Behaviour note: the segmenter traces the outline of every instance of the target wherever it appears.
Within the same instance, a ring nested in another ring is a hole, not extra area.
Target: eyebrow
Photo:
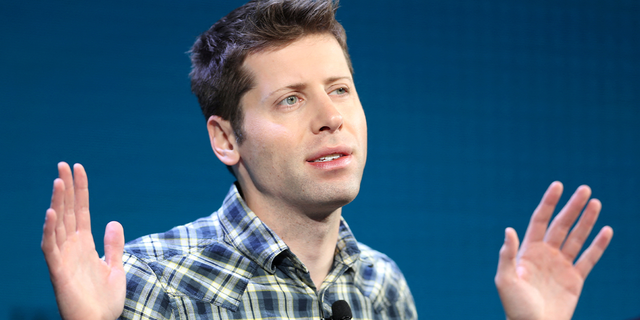
[[[296,83],[280,88],[279,88],[271,92],[267,95],[261,101],[261,103],[268,99],[275,94],[281,91],[288,90],[302,91],[303,90],[307,87],[307,84],[303,83]],[[345,79],[350,81],[353,82],[352,77],[350,76],[338,76],[336,77],[331,77],[325,80],[325,83],[331,83],[340,80]]]
[[[289,89],[297,91],[305,90],[304,89],[308,86],[304,83],[295,83],[297,84],[293,84],[280,88],[279,88],[271,92],[262,99],[261,103],[268,99],[275,94],[281,91],[289,90]]]

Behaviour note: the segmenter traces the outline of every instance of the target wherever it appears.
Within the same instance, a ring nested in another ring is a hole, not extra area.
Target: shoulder
[[[394,261],[385,254],[374,249],[358,241],[358,246],[360,253],[361,260],[374,264],[376,268],[380,268],[396,276],[403,276],[400,270]]]
[[[136,309],[175,309],[174,305],[180,301],[206,301],[218,306],[232,309],[237,308],[240,298],[256,268],[256,264],[236,250],[234,246],[227,241],[217,218],[217,214],[177,227],[166,232],[142,237],[126,244],[123,260],[127,279],[127,299],[124,311],[129,307]],[[158,301],[149,303],[149,297]]]
[[[374,304],[383,309],[397,309],[397,311],[405,315],[404,319],[411,319],[416,314],[414,301],[407,283],[400,269],[394,261],[386,255],[363,244],[358,241],[358,247],[360,250],[360,256],[359,263],[356,264],[356,277],[355,281],[360,290],[374,302]]]
[[[360,261],[359,268],[361,272],[361,276],[368,282],[372,281],[380,283],[390,281],[393,283],[400,281],[406,283],[403,274],[395,262],[385,254],[373,249],[366,245],[358,242],[358,247],[360,250]]]
[[[172,256],[191,252],[207,246],[214,242],[222,242],[224,236],[217,219],[215,214],[200,219],[185,225],[175,227],[163,233],[153,234],[141,237],[126,244],[124,249],[126,253],[144,259],[164,259],[165,256]]]

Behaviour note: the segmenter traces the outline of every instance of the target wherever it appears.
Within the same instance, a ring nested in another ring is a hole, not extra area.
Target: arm
[[[597,263],[613,236],[613,230],[607,226],[602,228],[591,244],[578,259],[574,262],[596,221],[602,205],[598,199],[590,199],[591,191],[587,185],[579,187],[565,206],[549,225],[549,221],[562,193],[563,187],[561,183],[555,182],[550,185],[532,216],[520,249],[516,232],[511,227],[505,230],[505,241],[500,251],[500,257],[495,281],[508,320],[556,320],[571,319],[581,292],[585,279],[593,267]],[[584,212],[573,229],[568,232],[584,208]]]
[[[77,163],[74,167],[74,178],[67,163],[58,163],[59,178],[54,180],[51,208],[47,209],[41,246],[48,266],[60,314],[64,320],[105,319],[116,319],[122,312],[125,298],[126,282],[122,261],[124,238],[122,226],[116,222],[112,222],[107,225],[104,238],[105,260],[101,260],[96,251],[91,232],[88,195],[88,181],[83,167]]]

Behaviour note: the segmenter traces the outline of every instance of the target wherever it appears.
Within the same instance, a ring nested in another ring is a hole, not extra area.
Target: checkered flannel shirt
[[[417,319],[414,302],[404,277],[394,262],[386,256],[356,241],[346,223],[342,221],[333,265],[320,290],[316,290],[308,270],[280,238],[267,227],[247,206],[233,185],[220,209],[209,216],[161,234],[149,235],[130,242],[125,246],[124,265],[127,276],[127,290],[125,306],[120,319],[317,319],[330,317],[332,302],[345,299],[351,307],[354,319]]]

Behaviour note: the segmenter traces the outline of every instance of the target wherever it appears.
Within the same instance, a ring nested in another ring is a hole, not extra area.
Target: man
[[[198,39],[192,50],[192,86],[206,117],[212,150],[237,178],[221,208],[210,216],[160,234],[143,237],[124,246],[123,228],[116,222],[109,223],[105,236],[105,261],[100,260],[95,251],[89,223],[87,177],[81,165],[74,166],[75,178],[67,164],[59,164],[60,178],[55,180],[51,208],[47,212],[42,244],[62,317],[68,319],[302,319],[330,317],[332,303],[342,299],[350,304],[355,319],[417,319],[412,295],[399,269],[388,257],[357,242],[341,216],[341,208],[357,196],[366,159],[367,124],[353,81],[344,31],[334,17],[335,5],[332,1],[253,1],[229,13]],[[547,225],[562,192],[562,184],[552,183],[533,216],[520,250],[515,230],[507,229],[495,279],[508,319],[570,319],[586,277],[612,238],[612,230],[606,226],[574,265],[573,263],[601,211],[598,199],[589,201],[590,191],[586,186],[579,188],[547,230]],[[569,235],[569,230],[586,204],[585,212]]]

